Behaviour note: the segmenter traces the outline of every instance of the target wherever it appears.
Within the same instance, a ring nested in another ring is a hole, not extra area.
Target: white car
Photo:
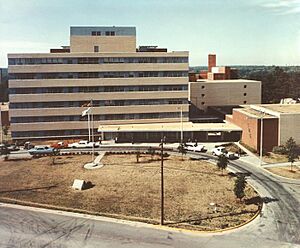
[[[185,145],[185,149],[186,151],[199,152],[205,152],[206,150],[204,145],[197,144],[193,143],[186,143]]]
[[[88,148],[99,147],[99,143],[97,142],[90,142],[85,140],[81,140],[81,141],[73,143],[68,144],[68,147],[71,148]]]
[[[234,159],[239,157],[236,153],[228,152],[225,147],[219,146],[221,147],[217,147],[212,150],[212,155],[213,155],[217,156],[224,155],[229,159]]]

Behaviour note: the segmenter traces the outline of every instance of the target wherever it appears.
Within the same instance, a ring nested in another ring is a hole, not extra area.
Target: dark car
[[[0,144],[0,155],[6,155],[10,153],[10,152],[5,144]]]
[[[20,149],[17,145],[11,144],[13,145],[7,145],[7,149],[11,152],[12,151],[19,151]]]

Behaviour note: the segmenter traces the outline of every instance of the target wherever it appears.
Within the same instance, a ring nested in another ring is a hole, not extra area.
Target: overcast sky
[[[186,50],[190,52],[190,65],[207,65],[207,53],[217,53],[217,60],[219,65],[300,65],[300,0],[50,0],[0,0],[0,67],[7,67],[7,53],[48,52],[50,48],[58,47],[69,44],[69,27],[73,25],[80,25],[103,26],[107,25],[124,26],[130,25],[137,27],[137,45],[157,45],[161,47],[166,47],[170,50]]]

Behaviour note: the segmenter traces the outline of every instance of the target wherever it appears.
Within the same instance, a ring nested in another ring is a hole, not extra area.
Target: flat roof
[[[171,57],[176,56],[181,57],[185,57],[189,56],[189,52],[187,51],[170,51],[168,52],[119,52],[115,53],[111,52],[107,53],[101,52],[97,53],[93,52],[89,52],[63,53],[11,53],[7,54],[8,58],[50,58],[55,57],[53,58],[59,57],[57,58],[66,57],[119,57],[155,57],[164,56]],[[9,65],[12,66],[14,65]]]
[[[296,104],[266,104],[258,105],[263,108],[264,108],[280,113],[299,113],[300,115],[300,103]]]
[[[193,83],[202,83],[200,82],[205,83],[260,83],[261,81],[254,80],[242,79],[234,79],[218,80],[209,80],[203,79],[199,79],[195,82],[190,82]]]
[[[160,131],[169,132],[181,132],[181,122],[176,122],[174,123],[159,123],[137,124],[131,124],[109,125],[100,125],[98,128],[98,132],[162,132]],[[227,131],[243,131],[240,127],[228,122],[224,123],[201,123],[183,122],[183,129],[186,133],[186,131],[210,131],[214,132]]]
[[[242,106],[245,108],[241,108],[235,109],[235,110],[245,113],[255,118],[258,118],[259,119],[263,117],[264,119],[269,118],[267,119],[279,118],[277,117],[266,113],[262,113],[262,111],[257,110],[253,109],[249,106]]]

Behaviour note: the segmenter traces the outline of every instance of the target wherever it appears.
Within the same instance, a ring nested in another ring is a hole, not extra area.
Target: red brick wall
[[[207,79],[207,76],[208,72],[206,71],[200,71],[199,78],[200,79]]]
[[[266,152],[270,152],[274,146],[277,146],[278,144],[279,119],[277,118],[275,119],[264,119],[263,122],[263,150]],[[259,118],[258,129],[259,134],[258,137],[258,147],[260,150],[260,126],[261,122]]]
[[[258,131],[258,123],[256,118],[252,118],[238,111],[233,111],[232,119],[228,121],[230,121],[234,124],[242,128],[242,136],[241,140],[242,142],[256,150],[258,149],[258,139],[257,135]]]
[[[247,145],[258,151],[260,150],[260,119],[258,118],[252,117],[238,111],[234,110],[231,118],[227,117],[225,119],[242,128],[243,131],[241,141]],[[272,151],[273,147],[278,145],[278,124],[279,120],[276,118],[272,119],[264,119],[263,124],[263,149],[267,152]]]

